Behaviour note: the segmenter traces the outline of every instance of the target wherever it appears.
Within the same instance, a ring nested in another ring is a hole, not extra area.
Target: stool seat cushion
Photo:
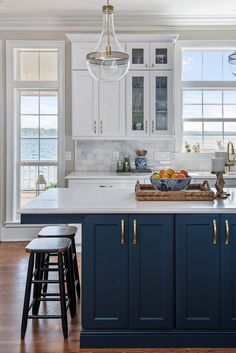
[[[44,253],[51,252],[57,253],[64,252],[67,250],[71,243],[71,240],[68,238],[37,238],[35,239],[34,239],[27,245],[25,249],[27,253],[36,252],[40,252]]]
[[[51,237],[49,236],[55,237],[55,236],[59,237],[63,237],[74,236],[77,231],[77,228],[73,226],[45,226],[47,227],[43,227],[38,234],[39,237]]]

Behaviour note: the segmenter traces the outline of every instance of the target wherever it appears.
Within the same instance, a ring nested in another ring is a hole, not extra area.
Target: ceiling
[[[134,31],[166,29],[198,29],[202,28],[221,29],[236,29],[236,0],[110,0],[110,2],[115,8],[115,21],[116,29],[126,31]],[[0,29],[36,29],[48,30],[53,29],[97,31],[101,26],[102,7],[107,0],[0,0]]]
[[[156,15],[183,16],[236,16],[236,4],[235,0],[154,0],[110,0],[111,4],[113,4],[117,13],[117,16],[122,14],[127,11],[131,13],[142,13]],[[105,2],[105,0],[0,0],[0,14],[1,16],[5,15],[14,16],[26,14],[31,14],[47,16],[57,15],[58,16],[67,16],[84,13],[99,14],[102,6]]]

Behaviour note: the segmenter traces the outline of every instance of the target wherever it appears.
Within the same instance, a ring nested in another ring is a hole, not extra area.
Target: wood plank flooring
[[[30,321],[29,319],[25,340],[20,341],[20,330],[22,310],[27,267],[28,263],[28,255],[24,250],[25,243],[0,243],[0,353],[94,353],[216,353],[236,353],[236,348],[228,349],[133,349],[87,349],[80,350],[79,334],[80,328],[80,308],[79,303],[77,318],[71,320],[68,315],[69,325],[69,337],[67,341],[63,339],[60,320],[38,320]],[[52,313],[56,312],[56,306],[49,310]],[[78,256],[79,263],[80,265],[80,256]],[[50,307],[54,303],[49,303]]]

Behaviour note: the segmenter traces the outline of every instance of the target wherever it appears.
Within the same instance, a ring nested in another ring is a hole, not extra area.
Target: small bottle
[[[126,172],[130,172],[130,157],[129,156],[125,156],[124,159],[124,171]]]

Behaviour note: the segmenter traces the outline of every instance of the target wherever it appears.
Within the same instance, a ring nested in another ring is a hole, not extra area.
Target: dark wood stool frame
[[[76,303],[74,285],[74,276],[72,254],[71,241],[66,249],[55,250],[53,251],[45,249],[26,249],[26,251],[30,253],[28,267],[25,292],[21,330],[21,339],[24,339],[27,327],[28,319],[37,319],[41,318],[46,319],[62,319],[62,327],[64,338],[67,339],[68,335],[67,310],[69,308],[72,319],[76,314]],[[56,315],[38,314],[41,301],[60,301],[61,311],[61,315]],[[59,283],[59,293],[42,293],[42,285],[49,284],[50,283]],[[51,268],[48,266],[44,267],[45,258],[48,256],[57,254],[58,263],[52,263],[59,266],[55,268]],[[48,279],[48,271],[58,271],[59,279]],[[30,304],[30,299],[32,284],[34,285],[33,290],[33,298]],[[67,293],[65,291],[65,283],[66,281]],[[32,308],[32,315],[28,314]],[[45,273],[47,273],[47,278],[45,278]]]
[[[75,282],[75,286],[78,298],[80,298],[80,280],[78,266],[76,253],[75,236],[76,232],[73,233],[69,235],[63,235],[64,238],[69,238],[71,241],[72,254],[73,264],[74,274]],[[39,238],[47,238],[60,237],[59,235],[51,233],[50,235],[41,235],[40,232],[44,233],[43,232],[43,230],[49,229],[51,228],[53,229],[57,227],[55,226],[50,226],[42,228],[38,235]],[[45,264],[47,267],[47,262],[50,266],[50,254],[45,260],[46,264]],[[47,291],[47,283],[45,283],[45,285],[43,287],[43,293],[45,294]],[[47,276],[47,272],[45,272],[45,276]],[[66,227],[62,227],[63,228],[67,228]],[[47,279],[47,277],[44,278]],[[59,226],[60,229],[61,227]]]

